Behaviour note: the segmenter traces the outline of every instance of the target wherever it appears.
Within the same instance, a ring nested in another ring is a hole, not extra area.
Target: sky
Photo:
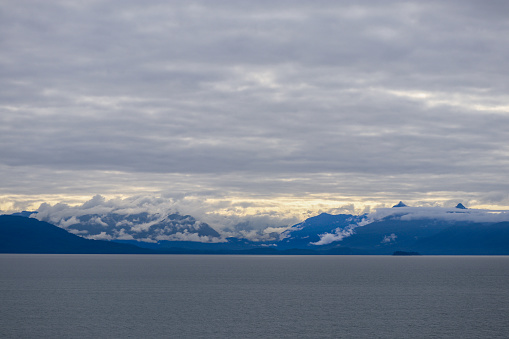
[[[164,201],[183,213],[196,212],[217,216],[275,218],[283,225],[320,212],[365,212],[402,201],[413,206],[453,206],[460,202],[475,208],[509,209],[509,2],[503,1],[166,1],[0,1],[0,211],[36,210],[41,203],[81,205],[100,195],[103,201]]]

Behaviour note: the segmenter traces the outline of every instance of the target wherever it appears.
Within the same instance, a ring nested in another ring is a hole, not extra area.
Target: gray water
[[[0,258],[0,338],[315,338],[509,338],[509,257],[404,257],[370,256],[242,256],[114,255],[25,255],[3,254]]]

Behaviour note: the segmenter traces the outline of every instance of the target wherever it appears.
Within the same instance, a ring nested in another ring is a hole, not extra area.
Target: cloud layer
[[[5,2],[0,5],[0,38],[3,46],[0,61],[0,199],[4,210],[48,198],[61,201],[85,201],[96,193],[123,196],[160,192],[242,200],[296,198],[307,200],[318,198],[377,204],[393,200],[440,201],[459,199],[483,205],[509,206],[509,132],[509,85],[506,74],[509,67],[509,25],[506,18],[509,6],[505,1],[354,2],[350,1],[256,1],[151,1],[143,3],[111,0],[81,3],[27,1]]]

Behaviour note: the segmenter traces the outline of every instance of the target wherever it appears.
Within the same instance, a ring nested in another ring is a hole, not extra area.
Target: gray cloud
[[[337,1],[305,2],[174,1],[167,2],[93,1],[84,3],[22,1],[0,4],[0,36],[2,48],[0,67],[0,196],[5,210],[50,196],[61,201],[83,200],[97,193],[127,195],[163,193],[271,199],[291,197],[328,199],[337,196],[375,203],[404,199],[418,201],[459,199],[508,207],[509,117],[508,84],[509,26],[504,15],[508,5],[502,1],[490,1],[368,2]]]

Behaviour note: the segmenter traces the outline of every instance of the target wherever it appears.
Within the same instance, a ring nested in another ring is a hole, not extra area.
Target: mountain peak
[[[463,209],[467,209],[462,203],[458,203],[456,207],[454,208]]]
[[[400,207],[409,207],[401,201],[398,203],[398,204],[393,206],[393,208]]]

